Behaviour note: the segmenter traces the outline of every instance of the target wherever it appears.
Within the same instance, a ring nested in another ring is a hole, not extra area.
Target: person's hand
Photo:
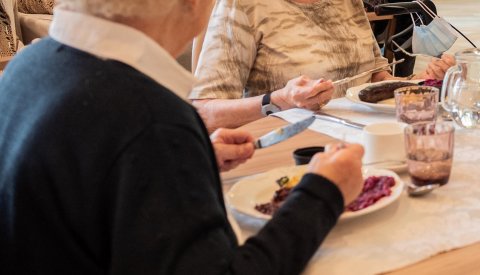
[[[215,151],[217,161],[219,168],[222,172],[230,170],[245,162],[247,160],[252,157],[254,150],[254,139],[252,135],[245,131],[220,128],[213,133],[210,137]]]
[[[428,79],[432,79],[443,80],[446,72],[450,67],[455,65],[456,63],[454,58],[452,55],[446,54],[445,53],[440,57],[442,58],[432,58],[431,62],[429,63],[427,68],[425,72],[425,78]]]
[[[361,170],[362,165],[361,160],[364,153],[363,146],[356,144],[348,144],[338,143],[340,144],[327,145],[325,153],[317,153],[310,162],[307,170],[311,173],[319,174],[333,182],[340,190],[344,198],[345,205],[349,204],[356,199],[361,192],[364,182]]]
[[[300,76],[289,81],[285,87],[272,93],[272,102],[283,110],[297,107],[307,109],[314,111],[318,110],[328,103],[332,96],[334,91],[334,87],[331,81],[322,79],[312,80],[306,76]]]

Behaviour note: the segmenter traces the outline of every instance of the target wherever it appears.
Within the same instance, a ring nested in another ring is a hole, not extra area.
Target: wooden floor
[[[480,48],[480,0],[432,0],[436,5],[438,14],[443,17],[462,32]],[[451,49],[447,53],[453,54],[460,50],[473,47],[462,37],[459,37]],[[421,57],[417,57],[415,72],[419,72],[424,70],[429,61],[429,58]]]

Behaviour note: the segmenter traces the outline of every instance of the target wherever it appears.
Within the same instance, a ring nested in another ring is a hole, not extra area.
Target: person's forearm
[[[238,99],[217,99],[197,100],[193,100],[193,104],[197,109],[207,127],[210,133],[219,128],[236,128],[245,124],[261,118],[263,117],[261,110],[261,104],[262,96]]]

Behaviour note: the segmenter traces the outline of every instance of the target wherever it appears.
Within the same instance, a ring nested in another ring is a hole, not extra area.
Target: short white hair
[[[131,18],[140,16],[145,17],[156,16],[168,13],[178,1],[176,0],[56,0],[56,6],[73,11],[81,12],[109,19],[118,18]]]

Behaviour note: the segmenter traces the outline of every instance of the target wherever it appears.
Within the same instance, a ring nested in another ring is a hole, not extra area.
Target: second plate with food
[[[276,181],[281,178],[286,176],[290,178],[300,177],[306,172],[306,166],[291,166],[287,167],[283,167],[271,170],[267,172],[242,179],[235,184],[226,195],[228,205],[234,210],[246,215],[256,218],[267,220],[271,218],[271,215],[264,214],[255,209],[255,206],[266,203],[271,201],[274,193],[279,187]],[[404,184],[397,174],[389,170],[370,168],[363,168],[362,174],[365,179],[371,176],[389,176],[393,178],[396,183],[391,188],[391,194],[380,199],[373,204],[363,209],[356,211],[346,211],[340,216],[340,220],[343,220],[357,217],[379,210],[387,206],[399,198],[404,188]]]
[[[355,103],[363,105],[373,110],[381,112],[390,113],[395,113],[395,102],[394,98],[389,99],[381,101],[377,103],[373,103],[365,102],[360,99],[358,95],[360,91],[370,86],[385,83],[395,82],[399,82],[400,80],[388,80],[379,82],[371,83],[367,83],[347,89],[345,97],[351,101]],[[403,82],[410,82],[414,84],[418,83],[422,80],[413,80],[407,81],[401,80]]]

